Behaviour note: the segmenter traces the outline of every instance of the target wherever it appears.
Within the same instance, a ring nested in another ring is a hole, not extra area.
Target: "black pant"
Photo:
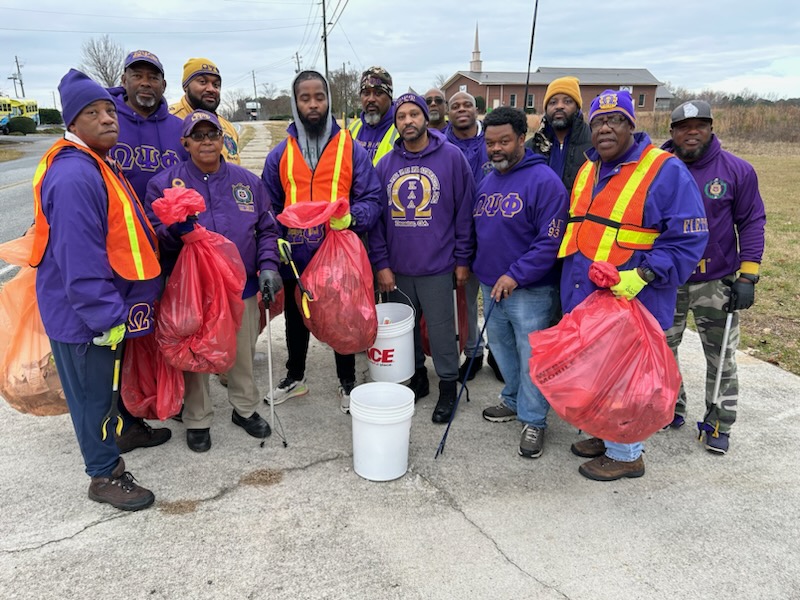
[[[300,381],[305,376],[306,362],[310,333],[306,327],[299,309],[295,300],[295,291],[297,284],[296,279],[284,279],[285,300],[284,309],[288,358],[286,365],[288,377]],[[343,355],[334,351],[337,375],[341,382],[355,382],[355,355]]]

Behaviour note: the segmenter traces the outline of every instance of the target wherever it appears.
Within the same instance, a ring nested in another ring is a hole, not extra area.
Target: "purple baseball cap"
[[[157,68],[161,72],[162,76],[165,74],[164,69],[160,61],[156,55],[146,50],[135,50],[127,55],[124,64],[124,70],[136,63],[141,62],[147,63]]]
[[[192,132],[196,125],[202,122],[210,122],[214,127],[220,131],[223,130],[217,117],[212,113],[204,110],[198,109],[186,116],[183,122],[182,133],[182,137],[188,137]]]

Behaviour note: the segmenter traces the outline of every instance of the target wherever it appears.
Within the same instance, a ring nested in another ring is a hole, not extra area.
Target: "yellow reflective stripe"
[[[564,237],[563,237],[558,253],[557,258],[564,258],[566,255],[567,248],[570,244],[572,238],[574,234],[574,230],[576,223],[571,222],[566,225]]]
[[[617,229],[610,227],[605,227],[601,238],[598,244],[597,249],[593,258],[596,261],[607,261],[613,248],[616,237]]]
[[[393,146],[399,135],[399,133],[394,126],[391,126],[384,135],[380,143],[379,144],[372,162],[375,167],[379,161],[383,156],[392,151]]]
[[[355,138],[360,130],[363,124],[360,118],[350,123],[349,130],[351,133],[353,138]]]
[[[337,201],[339,181],[341,173],[341,167],[343,159],[346,138],[344,133],[339,133],[339,141],[338,145],[334,171],[331,186],[331,193],[330,202],[332,203]]]
[[[109,167],[103,165],[103,168],[110,171],[108,179],[114,187],[117,197],[120,201],[123,211],[127,234],[138,279],[143,281],[145,278],[144,267],[134,220],[135,217],[132,210],[132,202],[126,202],[125,199],[129,199],[128,195],[113,172]]]
[[[575,201],[580,198],[581,195],[590,178],[590,176],[594,169],[594,164],[588,161],[580,170],[574,184],[572,194],[574,202]],[[571,206],[571,213],[574,214],[573,212],[574,206]]]
[[[653,163],[661,153],[653,149],[642,158],[620,194],[609,217],[610,221],[621,222],[625,211],[632,197],[637,190]]]
[[[297,185],[294,178],[294,154],[292,140],[289,139],[286,146],[287,156],[287,175],[289,182],[289,205],[294,205],[297,201]]]
[[[659,233],[653,232],[645,232],[620,229],[617,235],[617,239],[618,241],[628,245],[638,245],[644,247],[651,247],[659,235]]]

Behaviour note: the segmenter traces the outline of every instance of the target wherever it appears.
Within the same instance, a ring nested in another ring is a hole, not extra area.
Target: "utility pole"
[[[19,96],[17,90],[16,81],[17,83],[17,76],[16,74],[13,74],[7,78],[13,81],[15,98],[19,98]]]
[[[348,103],[349,87],[347,78],[347,74],[345,62],[343,62],[342,83],[342,87],[344,103],[344,110],[343,121],[345,125],[345,129],[347,129],[348,123],[347,124],[348,112]]]
[[[327,24],[326,11],[325,0],[322,0],[322,8],[323,30],[323,42],[324,52],[325,70],[325,74],[326,80],[329,80],[328,63],[328,57],[327,34]]]
[[[25,96],[24,86],[20,70],[20,66],[18,57],[15,54],[15,61],[17,69],[16,77],[19,80],[22,96],[24,100]]]
[[[254,93],[253,100],[256,101],[258,96],[257,91],[256,84],[255,73],[256,72],[252,71],[253,87]]]
[[[300,67],[300,59],[299,54],[297,51],[295,54],[296,66],[295,74],[296,72],[296,74],[300,72],[301,68]]]
[[[54,91],[51,91],[53,100],[53,108],[57,110],[58,110],[58,105],[57,107],[55,93]]]

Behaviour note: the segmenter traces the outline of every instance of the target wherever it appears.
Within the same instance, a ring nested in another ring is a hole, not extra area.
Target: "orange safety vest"
[[[282,185],[285,192],[285,206],[305,201],[319,201],[334,202],[341,198],[349,198],[353,172],[353,140],[347,131],[341,130],[328,142],[320,157],[316,168],[313,172],[304,160],[301,150],[294,137],[288,137],[286,147],[280,161],[279,172]]]
[[[152,225],[145,219],[144,224],[137,216],[136,207],[143,216],[144,210],[134,190],[122,174],[118,176],[104,160],[91,150],[81,145],[62,138],[48,150],[38,165],[33,179],[34,205],[34,240],[30,260],[31,266],[36,267],[41,263],[49,241],[50,226],[42,210],[41,195],[44,178],[56,155],[66,147],[78,148],[96,161],[108,194],[108,231],[106,239],[106,247],[109,263],[115,273],[124,279],[132,281],[153,279],[161,273],[157,251],[154,246],[156,235]]]
[[[620,266],[629,260],[635,251],[651,249],[660,231],[643,226],[645,203],[649,188],[665,161],[674,156],[651,145],[647,145],[638,162],[621,165],[618,175],[611,178],[605,188],[592,197],[597,171],[596,163],[588,161],[580,168],[573,187],[570,206],[570,214],[558,255],[561,259],[578,252],[594,261],[606,261],[616,266]]]

